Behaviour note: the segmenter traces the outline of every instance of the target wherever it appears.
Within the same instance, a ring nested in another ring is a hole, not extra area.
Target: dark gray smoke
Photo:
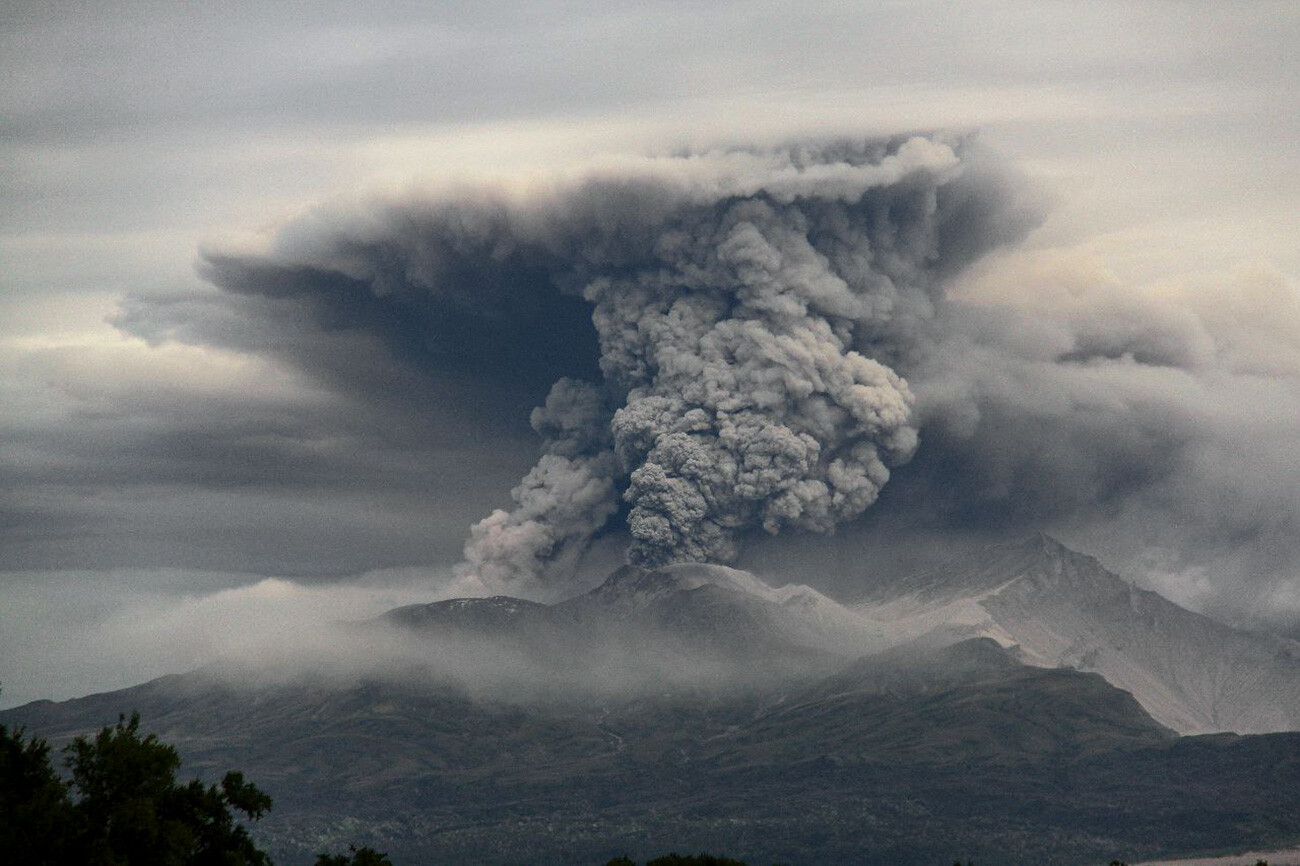
[[[738,533],[757,527],[774,534],[790,528],[826,533],[872,506],[894,468],[910,459],[919,444],[913,393],[892,365],[914,351],[919,326],[933,317],[942,279],[994,244],[1022,233],[1029,221],[958,138],[916,136],[883,141],[715,152],[649,161],[523,197],[480,191],[430,203],[381,207],[364,223],[329,225],[308,221],[285,231],[267,257],[208,256],[208,277],[228,292],[306,300],[324,325],[333,317],[381,334],[392,353],[438,368],[527,376],[546,369],[561,376],[531,421],[544,443],[542,457],[513,492],[514,507],[495,512],[473,527],[465,549],[466,569],[493,583],[537,576],[561,553],[581,548],[614,514],[625,513],[633,563],[651,566],[678,561],[730,561],[736,554]],[[594,325],[594,342],[574,322],[579,315]]]
[[[910,390],[895,372],[856,349],[929,315],[936,286],[941,189],[961,175],[960,159],[950,144],[914,137],[895,145],[755,154],[742,152],[678,160],[661,167],[662,176],[632,184],[596,180],[560,198],[558,210],[571,215],[566,233],[542,239],[548,254],[562,251],[563,259],[547,267],[557,284],[589,301],[600,344],[601,388],[562,378],[532,421],[546,441],[545,454],[514,493],[515,509],[495,512],[473,528],[465,553],[467,568],[489,581],[536,575],[562,545],[587,540],[625,501],[633,562],[649,567],[677,561],[730,561],[736,554],[736,531],[757,526],[774,535],[787,527],[826,532],[872,505],[894,466],[909,460],[917,445]]]

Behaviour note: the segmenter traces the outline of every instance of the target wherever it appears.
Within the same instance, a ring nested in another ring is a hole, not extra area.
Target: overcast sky
[[[978,530],[1045,528],[1181,602],[1239,620],[1293,629],[1300,620],[1300,126],[1300,9],[1292,2],[650,2],[201,4],[19,2],[0,10],[0,679],[4,704],[120,686],[191,663],[220,642],[192,623],[239,623],[259,598],[329,616],[376,613],[397,600],[443,594],[470,525],[508,498],[537,455],[527,413],[565,366],[563,338],[543,363],[524,345],[488,377],[450,365],[433,381],[361,340],[317,338],[331,326],[230,310],[222,290],[195,270],[202,250],[258,249],[309,212],[360,213],[375,194],[419,199],[476,183],[512,188],[638,157],[844,135],[859,138],[922,130],[970,131],[1028,180],[1045,207],[1039,228],[955,279],[954,298],[1032,323],[1028,332],[1115,335],[1137,320],[1174,356],[1124,379],[1067,377],[1029,363],[1002,325],[960,324],[965,349],[937,352],[922,371],[921,408],[937,421],[910,477],[899,470],[894,521],[956,464],[972,474],[989,453],[951,430],[959,390],[979,392],[989,430],[1111,440],[1138,477],[1176,440],[1180,463],[1120,491],[1044,497],[1041,486],[1069,487],[1080,449],[1048,450],[1018,468],[1049,480],[1007,488],[1042,511],[1037,522],[1013,505]],[[1030,394],[1104,392],[1126,410],[1054,414],[998,390],[1014,379]],[[887,499],[858,533],[867,545],[894,531]],[[944,514],[970,531],[965,500]],[[986,379],[953,372],[984,364]],[[1185,355],[1199,338],[1210,355]]]

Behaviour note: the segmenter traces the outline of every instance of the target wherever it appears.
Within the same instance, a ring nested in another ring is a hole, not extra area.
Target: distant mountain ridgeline
[[[1014,650],[1027,663],[1050,667],[1062,666],[1100,673],[1113,685],[1132,693],[1153,718],[1181,733],[1264,733],[1300,730],[1300,643],[1273,635],[1239,630],[1185,609],[1150,591],[1142,590],[1104,569],[1094,558],[1071,551],[1047,536],[1037,535],[1022,543],[989,548],[940,570],[872,587],[872,594],[852,610],[890,630],[892,640],[941,644],[974,636],[990,636]]]

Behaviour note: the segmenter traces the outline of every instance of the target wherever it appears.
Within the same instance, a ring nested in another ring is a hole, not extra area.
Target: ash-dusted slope
[[[618,570],[595,590],[549,607],[507,598],[459,600],[400,609],[386,618],[430,633],[490,635],[494,641],[520,647],[533,660],[553,659],[563,672],[582,679],[587,661],[621,653],[637,677],[677,677],[696,671],[721,676],[729,666],[744,680],[756,670],[797,672],[819,663],[817,652],[852,658],[899,646],[943,646],[974,637],[991,637],[1031,665],[1094,671],[1133,696],[1157,721],[1183,734],[1220,732],[1263,733],[1300,730],[1300,642],[1234,629],[1134,586],[1106,570],[1094,559],[1070,550],[1046,536],[1037,535],[1021,543],[991,547],[966,556],[946,568],[871,586],[866,600],[849,608],[804,585],[772,587],[747,572],[716,565],[680,564],[649,571],[630,566]]]
[[[1166,744],[1177,736],[1153,720],[1130,695],[1109,685],[1101,676],[1065,669],[1048,669],[1025,665],[990,638],[977,638],[940,648],[904,648],[866,657],[795,693],[756,717],[729,749],[778,750],[786,761],[811,760],[829,752],[898,757],[925,763],[972,763],[1019,765]]]
[[[1027,662],[1048,667],[1063,666],[1101,673],[1111,684],[1132,693],[1153,718],[1182,733],[1234,732],[1257,733],[1300,730],[1300,643],[1273,636],[1240,631],[1187,610],[1150,591],[1141,590],[1104,569],[1095,559],[1072,551],[1039,534],[1023,543],[990,548],[945,569],[874,587],[869,598],[853,609],[888,628],[895,639],[940,644],[975,636],[990,636],[1005,646],[1015,645]]]
[[[776,678],[824,674],[845,659],[833,651],[836,613],[846,622],[856,647],[863,645],[860,616],[803,586],[773,590],[750,574],[719,566],[688,565],[648,571],[632,566],[621,567],[596,589],[552,606],[506,597],[458,599],[400,608],[361,628],[387,626],[427,647],[427,664],[480,691],[493,682],[508,686],[512,693],[532,689],[625,692],[661,686],[722,689],[750,686]]]
[[[774,588],[748,572],[720,565],[683,562],[648,571],[629,565],[618,570],[598,588],[558,605],[581,619],[597,621],[614,618],[643,617],[648,613],[676,606],[691,594],[721,594],[730,604],[751,609],[761,624],[758,629],[772,639],[852,657],[886,648],[890,643],[885,629],[806,585],[792,584]],[[682,605],[685,615],[690,616],[691,605]],[[678,604],[668,600],[677,597]]]
[[[854,658],[898,646],[943,646],[974,637],[991,637],[1031,665],[1094,671],[1133,696],[1157,721],[1183,734],[1220,732],[1263,733],[1300,730],[1300,642],[1234,629],[1134,586],[1106,570],[1093,558],[1071,551],[1047,536],[1037,535],[1021,543],[991,547],[966,556],[946,568],[871,586],[867,599],[849,608],[804,585],[770,586],[748,572],[717,565],[679,564],[649,571],[630,566],[618,570],[596,589],[551,607],[507,598],[457,600],[399,609],[385,618],[428,634],[481,635],[526,653],[532,665],[552,661],[560,673],[583,679],[592,660],[620,655],[634,676],[677,678],[695,672],[749,679],[754,672],[825,670],[825,654]]]

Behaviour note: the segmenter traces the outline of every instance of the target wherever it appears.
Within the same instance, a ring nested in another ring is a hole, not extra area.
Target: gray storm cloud
[[[741,149],[627,162],[523,196],[479,190],[380,208],[363,219],[319,216],[285,228],[266,255],[207,255],[206,276],[232,294],[302,304],[326,327],[345,325],[379,333],[393,354],[432,369],[461,369],[503,382],[549,369],[558,380],[530,420],[543,441],[542,457],[512,493],[513,507],[494,512],[471,529],[462,567],[489,581],[509,583],[541,575],[556,558],[579,549],[615,515],[626,517],[631,561],[648,567],[676,561],[730,561],[746,531],[798,529],[826,533],[873,505],[893,468],[909,460],[918,446],[914,395],[893,365],[912,351],[920,324],[933,318],[943,280],[992,246],[1020,235],[1032,221],[968,140],[953,136],[914,136],[869,142],[808,144],[767,150]]]

